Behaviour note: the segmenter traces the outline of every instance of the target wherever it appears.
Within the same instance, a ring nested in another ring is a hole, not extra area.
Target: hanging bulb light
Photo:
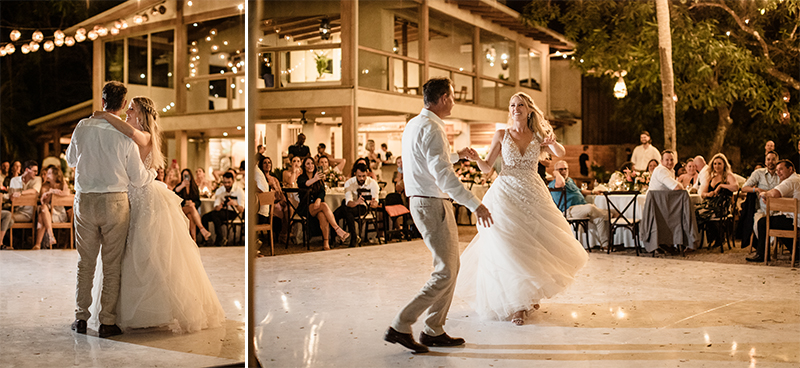
[[[35,52],[39,50],[40,45],[36,42],[35,41],[31,41],[29,45],[29,48],[31,52]]]
[[[55,46],[60,47],[64,45],[64,39],[60,39],[56,38],[54,41]]]
[[[140,24],[143,23],[143,17],[140,15],[135,15],[133,18],[133,22],[136,24]]]
[[[75,40],[72,36],[67,36],[64,41],[64,44],[69,47],[73,46],[74,45],[76,41]]]
[[[115,21],[114,22],[114,28],[119,29],[123,28],[122,27],[122,20],[117,20]]]
[[[107,36],[109,31],[108,30],[106,27],[102,26],[101,25],[97,31],[97,33],[100,37],[104,37]]]
[[[87,33],[85,28],[78,28],[80,29],[76,30],[76,34],[83,34],[85,37],[86,33]]]
[[[621,72],[615,72],[613,76],[618,76],[618,80],[614,87],[614,96],[619,99],[621,99],[627,96],[627,89],[623,77],[627,74],[626,70]]]
[[[21,36],[21,32],[20,31],[15,29],[11,31],[10,36],[11,41],[15,41],[19,40]]]
[[[59,39],[63,40],[65,37],[64,31],[58,30],[54,32],[54,37],[57,41]]]
[[[44,37],[42,32],[38,30],[36,30],[32,35],[32,40],[38,43],[43,41]]]
[[[28,44],[24,44],[21,46],[21,50],[23,54],[28,54],[30,51]]]
[[[124,29],[128,28],[129,25],[128,24],[126,20],[122,19],[120,20],[121,22],[121,28],[119,29]]]
[[[86,35],[82,33],[76,33],[74,39],[78,42],[82,42],[86,40]]]
[[[218,29],[212,28],[209,33],[209,34],[213,36],[217,34],[218,31],[216,30]]]
[[[55,46],[53,41],[51,40],[47,40],[44,44],[44,46],[43,47],[46,52],[50,52],[54,50]]]
[[[15,46],[11,43],[10,43],[6,45],[5,49],[7,54],[12,54],[16,51]]]
[[[111,28],[109,32],[112,34],[110,35],[118,35],[119,33],[119,29],[117,28]]]
[[[5,47],[0,47],[0,57],[2,57],[6,56],[7,52],[6,53]]]
[[[93,30],[91,31],[89,31],[87,37],[92,41],[93,41],[98,38],[98,33]]]

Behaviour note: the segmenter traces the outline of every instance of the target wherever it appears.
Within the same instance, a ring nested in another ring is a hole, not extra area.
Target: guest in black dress
[[[203,225],[198,211],[200,207],[201,203],[198,186],[195,181],[191,169],[182,169],[181,176],[182,181],[172,190],[182,199],[181,206],[184,213],[190,221],[190,233],[193,240],[196,240],[196,228],[199,228],[202,236],[207,240],[211,234]]]
[[[303,189],[309,189],[307,200],[301,197],[298,211],[302,216],[316,217],[319,221],[320,227],[323,237],[323,248],[330,251],[329,238],[329,226],[333,227],[341,241],[343,242],[349,238],[350,234],[339,227],[331,210],[324,201],[325,195],[325,188],[323,183],[324,175],[318,171],[313,158],[309,156],[303,159],[302,168],[302,172],[297,179],[298,188]]]

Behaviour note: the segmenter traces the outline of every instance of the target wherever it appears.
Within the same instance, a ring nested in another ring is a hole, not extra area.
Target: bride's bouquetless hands
[[[490,212],[482,203],[475,212],[477,219],[478,224],[484,227],[488,228],[493,224],[493,220]]]

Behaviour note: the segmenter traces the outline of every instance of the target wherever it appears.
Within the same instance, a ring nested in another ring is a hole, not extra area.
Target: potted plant
[[[325,73],[332,74],[329,68],[330,62],[332,60],[323,53],[315,54],[316,69],[319,75],[317,80],[322,79]]]

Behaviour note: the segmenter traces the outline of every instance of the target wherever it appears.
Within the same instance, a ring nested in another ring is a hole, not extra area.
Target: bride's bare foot
[[[525,310],[521,310],[514,313],[514,314],[511,321],[514,325],[519,326],[525,325],[524,324],[524,320]]]
[[[204,228],[200,228],[201,235],[202,235],[205,240],[207,240],[209,239],[211,235],[210,231],[209,231]]]

